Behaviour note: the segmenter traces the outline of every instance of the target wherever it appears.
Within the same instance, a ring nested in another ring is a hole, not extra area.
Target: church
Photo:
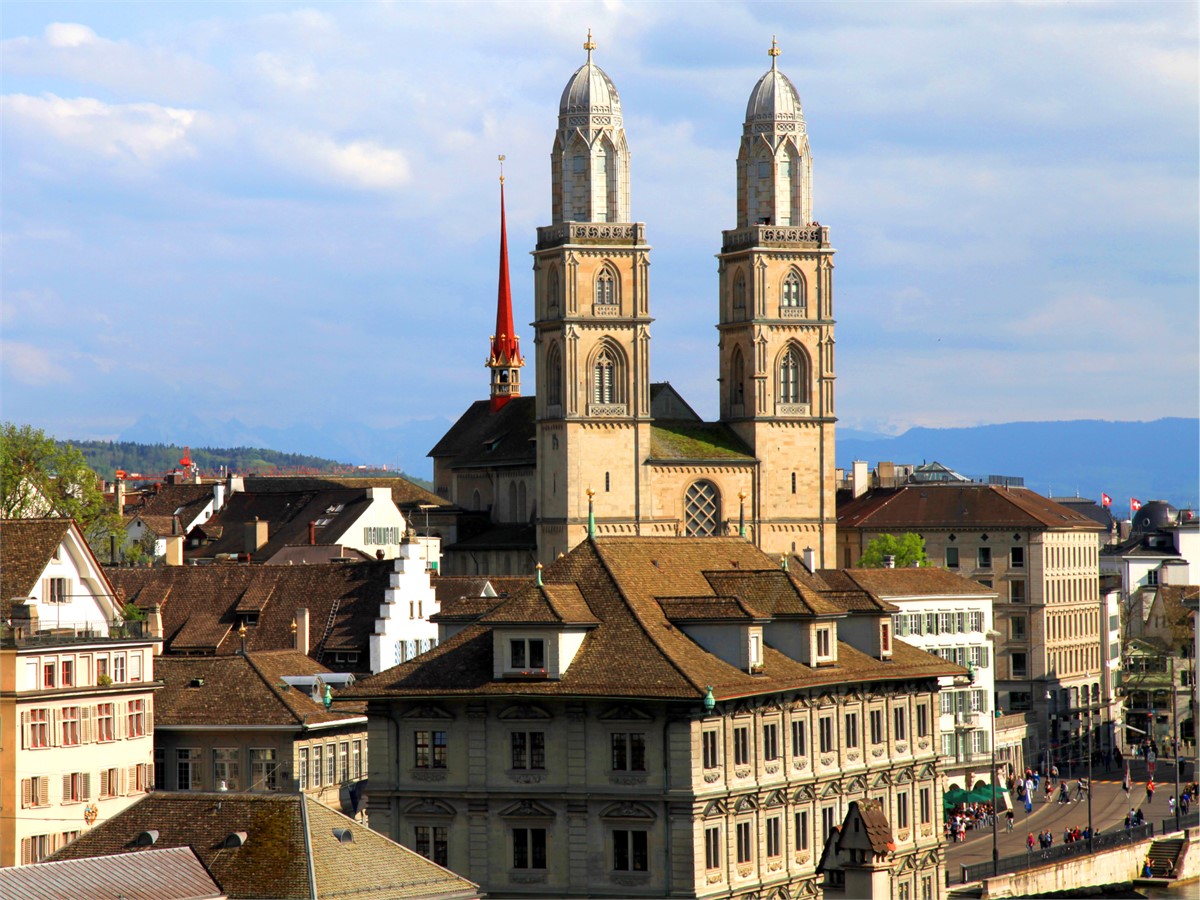
[[[520,373],[525,364],[513,323],[501,178],[501,244],[496,326],[489,348],[490,398],[473,403],[431,451],[436,492],[465,511],[452,541],[443,548],[444,574],[518,574],[550,562],[592,534],[642,537],[743,535],[766,553],[802,555],[815,569],[835,567],[833,251],[828,228],[813,221],[811,155],[799,93],[777,64],[780,51],[772,40],[770,69],[752,86],[736,163],[736,227],[722,232],[713,312],[719,337],[719,420],[705,423],[668,383],[652,383],[650,358],[652,317],[647,226],[632,216],[630,155],[617,86],[594,61],[595,46],[589,31],[585,59],[562,91],[551,153],[551,223],[538,229],[534,250],[535,396],[522,395]]]

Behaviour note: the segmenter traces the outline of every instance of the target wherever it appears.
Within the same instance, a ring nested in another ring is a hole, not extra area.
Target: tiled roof
[[[190,847],[145,850],[136,857],[128,854],[72,859],[0,869],[0,895],[9,900],[112,900],[119,897],[128,900],[215,900],[226,896]]]
[[[650,461],[708,461],[753,462],[755,457],[748,446],[726,424],[686,421],[655,422],[651,429]]]
[[[377,488],[390,487],[392,500],[404,510],[423,504],[431,504],[441,507],[453,506],[448,501],[405,478],[394,476],[247,476],[242,480],[245,493],[302,493],[335,490]]]
[[[373,557],[357,549],[337,544],[302,544],[283,547],[265,562],[271,565],[320,565],[338,561],[370,561]]]
[[[722,595],[736,594],[736,574],[747,574],[747,582],[756,589],[760,572],[778,570],[778,563],[744,540],[732,538],[600,538],[582,543],[543,571],[546,585],[573,585],[600,624],[587,635],[562,679],[529,684],[493,680],[491,625],[478,621],[417,659],[362,680],[342,693],[348,698],[447,695],[529,695],[702,699],[709,684],[718,699],[851,681],[891,680],[959,674],[962,669],[897,640],[891,662],[876,660],[839,641],[838,665],[813,669],[767,646],[762,675],[750,675],[704,650],[667,619],[659,600],[672,597],[717,597],[710,579],[716,571],[724,574]],[[506,605],[530,603],[528,595],[519,592],[487,616],[490,621],[504,623]],[[803,600],[797,598],[791,606],[801,608]]]
[[[338,607],[325,649],[358,651],[364,667],[369,656],[369,639],[395,564],[391,561],[300,566],[273,566],[217,565],[108,570],[122,600],[132,600],[144,609],[156,602],[162,606],[165,652],[187,650],[230,655],[239,648],[237,604],[250,587],[263,591],[270,587],[269,599],[259,613],[258,624],[248,628],[246,646],[249,651],[291,649],[294,645],[290,626],[299,608],[308,608],[311,619],[310,646],[316,650],[332,608]]]
[[[328,711],[302,690],[284,686],[283,676],[321,675],[330,671],[298,651],[284,650],[218,657],[160,656],[155,661],[155,674],[165,685],[155,698],[156,726],[278,726],[282,728],[331,723],[363,715],[361,709],[339,705]]]
[[[893,612],[898,610],[889,600],[924,596],[958,596],[995,597],[996,591],[975,581],[940,568],[928,566],[917,568],[860,568],[837,570],[819,570],[818,575],[834,589],[861,592],[872,608],[883,611]]]
[[[210,484],[160,484],[157,490],[149,490],[131,498],[126,504],[126,512],[144,517],[149,516],[172,517],[181,509],[190,511],[194,517],[214,498],[214,486]],[[190,517],[181,513],[185,519]]]
[[[874,489],[838,508],[838,527],[880,531],[929,528],[1012,528],[1101,530],[1101,526],[1086,516],[1024,488],[1008,488],[991,485],[946,484],[913,486],[890,489]]]
[[[182,525],[179,518],[170,514],[156,515],[138,512],[132,519],[139,520],[156,536],[161,537],[183,533]]]
[[[753,571],[742,571],[706,572],[705,577],[718,595],[734,593],[755,608],[772,617],[798,615],[839,615],[846,610],[831,603],[815,588],[798,574],[802,567],[790,566],[787,572],[778,567]]]
[[[737,596],[714,596],[710,597],[659,597],[658,602],[668,620],[674,623],[697,622],[708,622],[763,621],[770,618],[764,613],[749,606]]]
[[[267,542],[250,555],[254,561],[265,561],[285,546],[308,543],[310,522],[328,520],[327,524],[315,526],[316,543],[336,543],[370,503],[364,489],[336,487],[302,492],[237,492],[229,496],[222,510],[214,514],[202,527],[205,534],[214,537],[212,526],[221,526],[223,530],[215,540],[197,547],[185,547],[185,558],[209,559],[219,554],[238,554],[247,552],[245,532],[246,524],[258,519],[267,525]]]
[[[895,850],[896,846],[890,825],[882,808],[882,803],[879,799],[855,800],[852,805],[856,806],[861,818],[873,852],[878,855],[885,855]]]
[[[505,624],[595,625],[598,621],[587,605],[576,584],[561,584],[529,585],[495,608],[481,619],[481,623],[490,625]]]
[[[450,467],[536,465],[535,437],[536,433],[535,397],[514,397],[497,411],[492,413],[489,400],[480,400],[472,404],[427,454],[436,459],[446,459]]]
[[[29,596],[35,587],[38,579],[49,563],[56,549],[62,542],[72,523],[71,519],[53,518],[49,519],[0,519],[0,614],[5,619],[9,619],[13,599],[23,599]]]
[[[191,846],[231,900],[269,897],[278,900],[308,900],[314,896],[311,885],[315,881],[317,898],[352,897],[361,900],[440,898],[451,900],[478,896],[476,886],[302,794],[231,792],[153,792],[87,832],[54,855],[54,861],[150,851],[136,846],[139,834],[157,830],[154,848]],[[228,836],[240,832],[245,834],[244,844],[226,847]],[[348,834],[352,839],[343,843],[333,830]]]
[[[443,605],[461,598],[482,598],[490,580],[484,576],[456,576],[438,575],[430,579],[438,602]]]

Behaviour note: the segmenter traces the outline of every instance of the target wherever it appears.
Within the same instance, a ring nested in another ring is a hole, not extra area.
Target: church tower
[[[720,416],[752,449],[761,473],[747,517],[753,522],[755,542],[768,552],[798,552],[813,549],[818,566],[835,567],[834,402],[834,328],[832,294],[833,251],[827,229],[812,220],[811,157],[799,94],[777,65],[780,50],[772,40],[770,70],[759,79],[750,96],[737,161],[737,229],[724,231],[719,263]]]
[[[525,364],[519,348],[519,337],[515,334],[510,285],[504,195],[504,177],[501,170],[500,181],[501,229],[496,324],[495,333],[491,336],[489,356],[485,364],[491,371],[490,386],[490,409],[492,413],[498,412],[511,398],[520,396],[520,369]],[[499,158],[502,167],[505,158],[502,154]]]
[[[641,463],[650,450],[648,246],[643,223],[630,222],[629,158],[618,92],[608,75],[592,61],[595,45],[588,33],[586,62],[571,76],[561,96],[557,128],[552,149],[552,225],[540,227],[534,255],[535,293],[538,536],[539,555],[545,564],[586,537],[589,487],[593,491],[597,532],[638,534],[649,517],[651,498]]]

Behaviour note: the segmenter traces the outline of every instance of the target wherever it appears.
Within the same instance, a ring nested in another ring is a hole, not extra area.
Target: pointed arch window
[[[746,318],[746,310],[747,292],[745,275],[743,271],[738,271],[734,281],[732,308],[733,306],[733,318],[736,320],[741,320]]]
[[[593,365],[593,402],[599,404],[610,404],[616,402],[615,387],[615,363],[607,348],[606,348],[601,350]]]
[[[740,348],[735,348],[732,359],[731,366],[730,403],[737,407],[743,406],[745,399],[745,368],[744,359]]]
[[[781,305],[786,314],[799,315],[806,315],[806,302],[805,285],[798,271],[792,270],[785,279],[782,286],[781,299]]]
[[[546,389],[548,406],[561,406],[562,400],[563,370],[561,354],[558,344],[552,344],[548,352],[547,382]]]
[[[547,280],[547,310],[549,314],[556,314],[560,305],[559,297],[560,291],[560,281],[557,267],[551,267]]]
[[[595,304],[605,306],[611,306],[617,303],[615,274],[610,268],[606,267],[597,276],[595,288]]]
[[[779,402],[787,404],[803,403],[807,401],[807,369],[803,355],[797,347],[791,345],[780,358],[779,369]]]
[[[719,491],[712,482],[701,480],[690,484],[685,492],[684,515],[684,530],[686,536],[712,536],[718,534],[720,515]]]

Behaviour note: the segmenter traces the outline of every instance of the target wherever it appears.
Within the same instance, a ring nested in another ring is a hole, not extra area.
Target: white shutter
[[[92,798],[91,787],[91,773],[83,772],[80,777],[81,783],[81,800],[86,801],[90,801]]]
[[[38,778],[39,796],[39,805],[44,806],[49,805],[49,776],[42,776]]]
[[[100,796],[105,797],[112,796],[111,786],[109,783],[109,775],[112,770],[105,769],[100,771]]]
[[[49,727],[50,732],[48,746],[60,746],[61,710],[56,708],[51,711]]]
[[[125,704],[120,702],[113,702],[113,740],[122,739],[125,735]]]
[[[125,793],[131,793],[135,792],[137,785],[137,764],[127,767],[126,772],[126,776]]]
[[[94,708],[89,706],[81,707],[80,739],[81,743],[86,744],[94,742],[95,738],[94,729],[93,712]]]
[[[25,711],[20,714],[22,741],[22,749],[30,749],[32,744],[31,727],[31,712]]]
[[[28,865],[33,862],[32,855],[32,838],[23,838],[21,842],[21,861],[23,865]]]
[[[30,808],[33,804],[33,779],[21,779],[22,803],[22,808]]]
[[[62,798],[65,803],[71,796],[72,773],[67,773],[62,776],[62,789],[63,787]]]
[[[145,723],[145,730],[147,735],[153,736],[154,725],[153,720],[153,698],[152,696],[146,700]]]

